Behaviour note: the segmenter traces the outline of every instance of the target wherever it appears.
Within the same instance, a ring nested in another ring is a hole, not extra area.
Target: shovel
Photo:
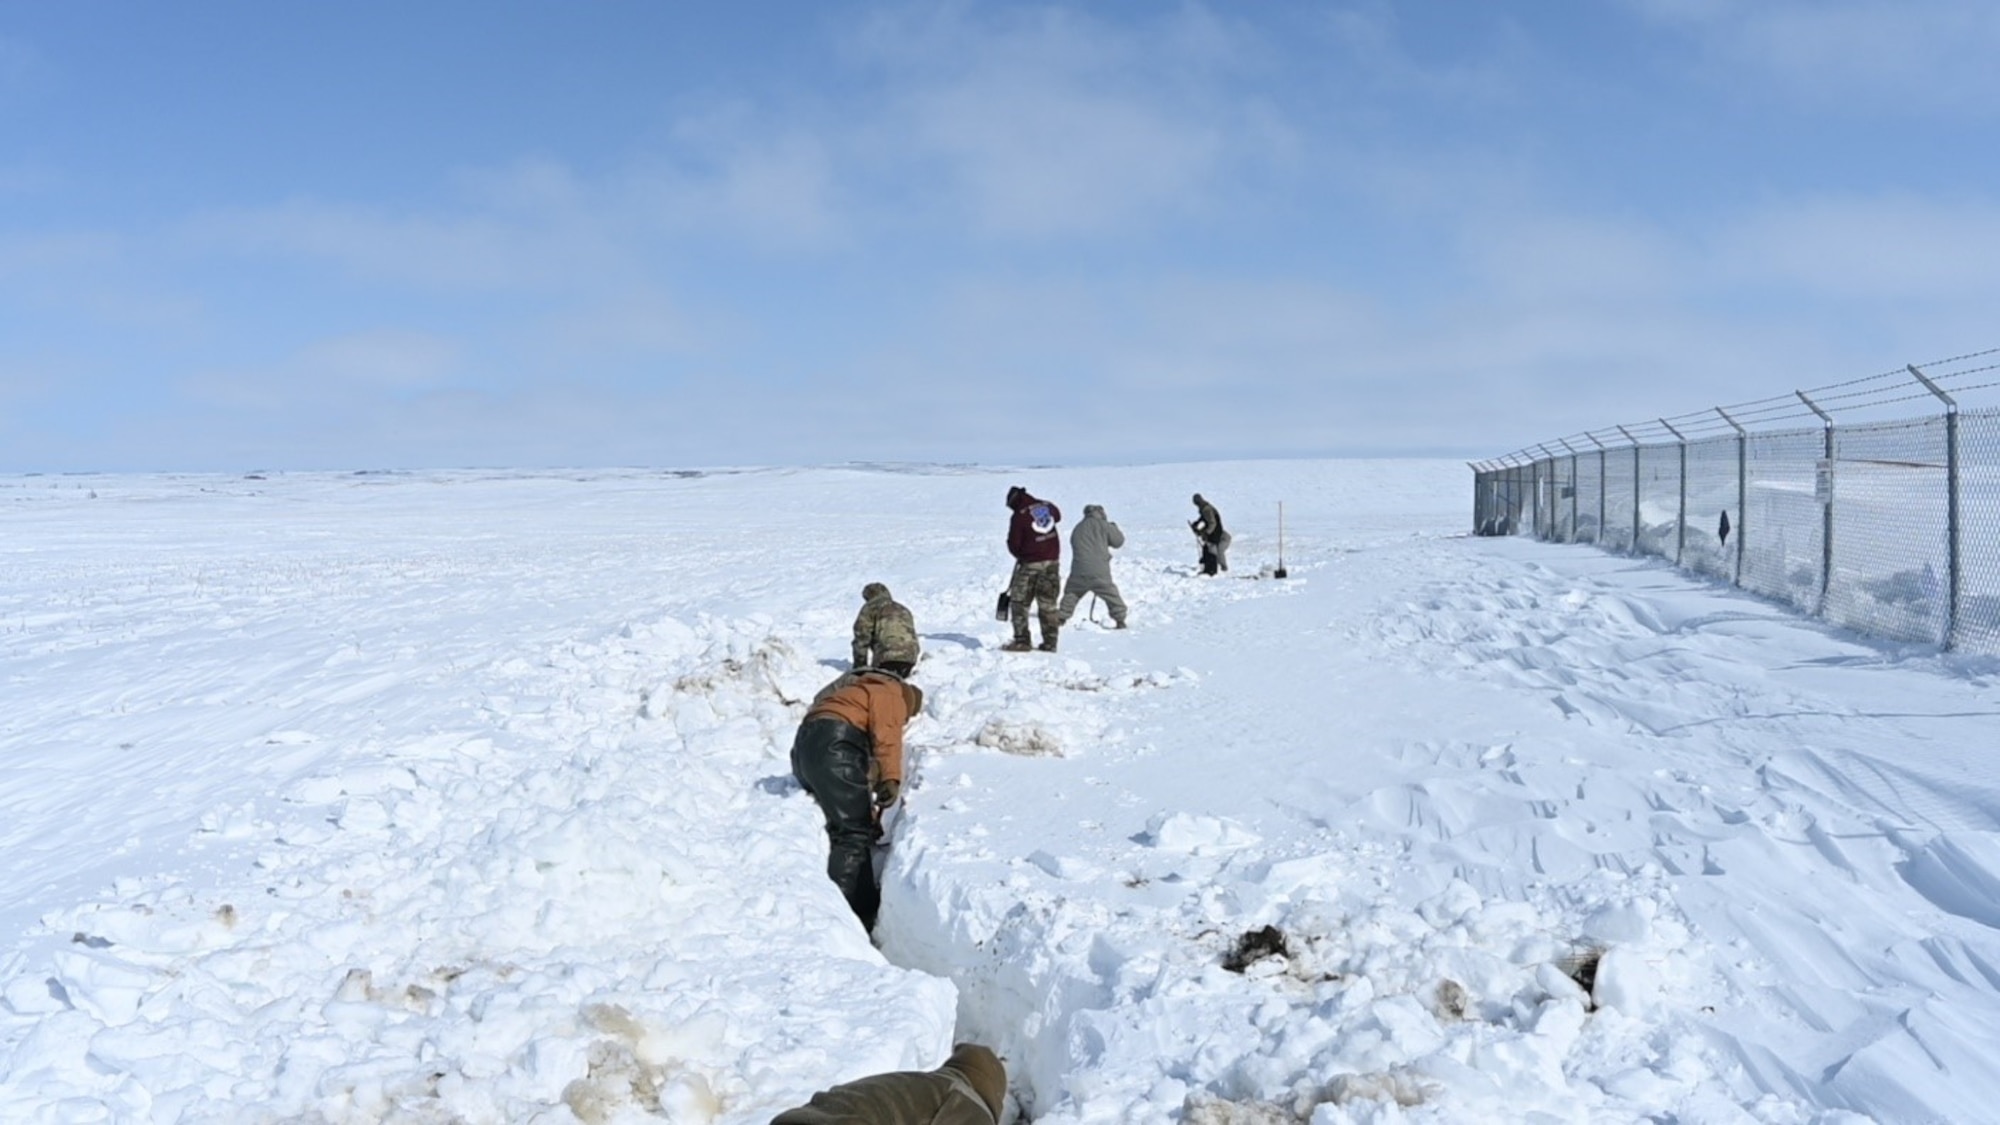
[[[1281,500],[1278,504],[1278,564],[1271,575],[1277,579],[1284,579],[1288,577],[1288,571],[1284,564],[1283,551],[1283,505]]]

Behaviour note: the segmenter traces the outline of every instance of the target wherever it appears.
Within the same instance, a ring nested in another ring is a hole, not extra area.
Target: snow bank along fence
[[[1474,464],[1476,533],[1522,535],[1666,559],[1868,634],[2000,656],[2000,408],[1961,410],[1961,401],[2000,385],[2000,347],[1804,391],[1558,439]],[[1912,402],[1929,404],[1941,412],[1915,417]]]

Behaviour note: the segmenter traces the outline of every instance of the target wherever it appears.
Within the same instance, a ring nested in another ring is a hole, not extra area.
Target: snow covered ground
[[[758,1122],[845,1078],[938,1063],[955,1037],[989,1042],[1008,1060],[1019,1119],[1053,1123],[1507,1121],[1849,1122],[1993,1120],[2000,1086],[2000,666],[1861,639],[1658,563],[1524,540],[1468,539],[1470,475],[1447,462],[1273,462],[997,472],[979,469],[18,477],[0,484],[0,1118],[9,1121]],[[847,629],[866,581],[883,580],[915,611],[927,648],[906,805],[893,819],[877,951],[826,880],[819,813],[790,778],[785,754],[805,697],[845,665]],[[1130,537],[1116,564],[1135,627],[1118,634],[1078,620],[1055,655],[999,653],[1005,488],[1018,482],[1066,509],[1101,502]],[[1217,502],[1236,535],[1230,576],[1200,579],[1186,525],[1195,489]],[[1277,501],[1286,502],[1288,580],[1271,579]]]

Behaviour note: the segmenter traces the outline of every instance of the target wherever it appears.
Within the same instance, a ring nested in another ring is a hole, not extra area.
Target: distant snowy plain
[[[1352,460],[1001,471],[969,468],[10,477],[0,492],[0,1121],[760,1123],[826,1085],[882,1070],[935,1066],[958,1037],[992,1044],[1009,1063],[1013,1118],[1056,1123],[1734,1122],[1986,1121],[2000,1110],[2000,666],[1845,634],[1661,563],[1536,542],[1468,538],[1470,474],[1454,463]],[[847,625],[872,579],[914,608],[926,647],[905,804],[892,817],[877,949],[826,879],[820,814],[790,778],[786,752],[805,699],[847,664]],[[1111,633],[1088,603],[1054,655],[999,653],[1005,490],[1018,482],[1077,516],[1100,502],[1129,537],[1115,564],[1134,628]],[[1186,522],[1193,490],[1216,501],[1237,537],[1229,576],[1199,578]],[[1272,578],[1281,499],[1288,579]]]

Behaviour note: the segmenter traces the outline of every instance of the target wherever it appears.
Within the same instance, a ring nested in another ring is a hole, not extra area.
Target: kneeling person
[[[920,647],[913,615],[908,608],[895,601],[886,585],[872,581],[862,589],[863,605],[854,622],[851,652],[853,669],[880,667],[907,677],[920,657]]]
[[[922,692],[893,672],[881,669],[863,669],[841,675],[816,695],[795,737],[790,759],[795,777],[822,809],[829,838],[828,874],[866,928],[873,931],[880,897],[870,851],[877,812],[898,801],[903,773],[903,730],[923,704]]]

